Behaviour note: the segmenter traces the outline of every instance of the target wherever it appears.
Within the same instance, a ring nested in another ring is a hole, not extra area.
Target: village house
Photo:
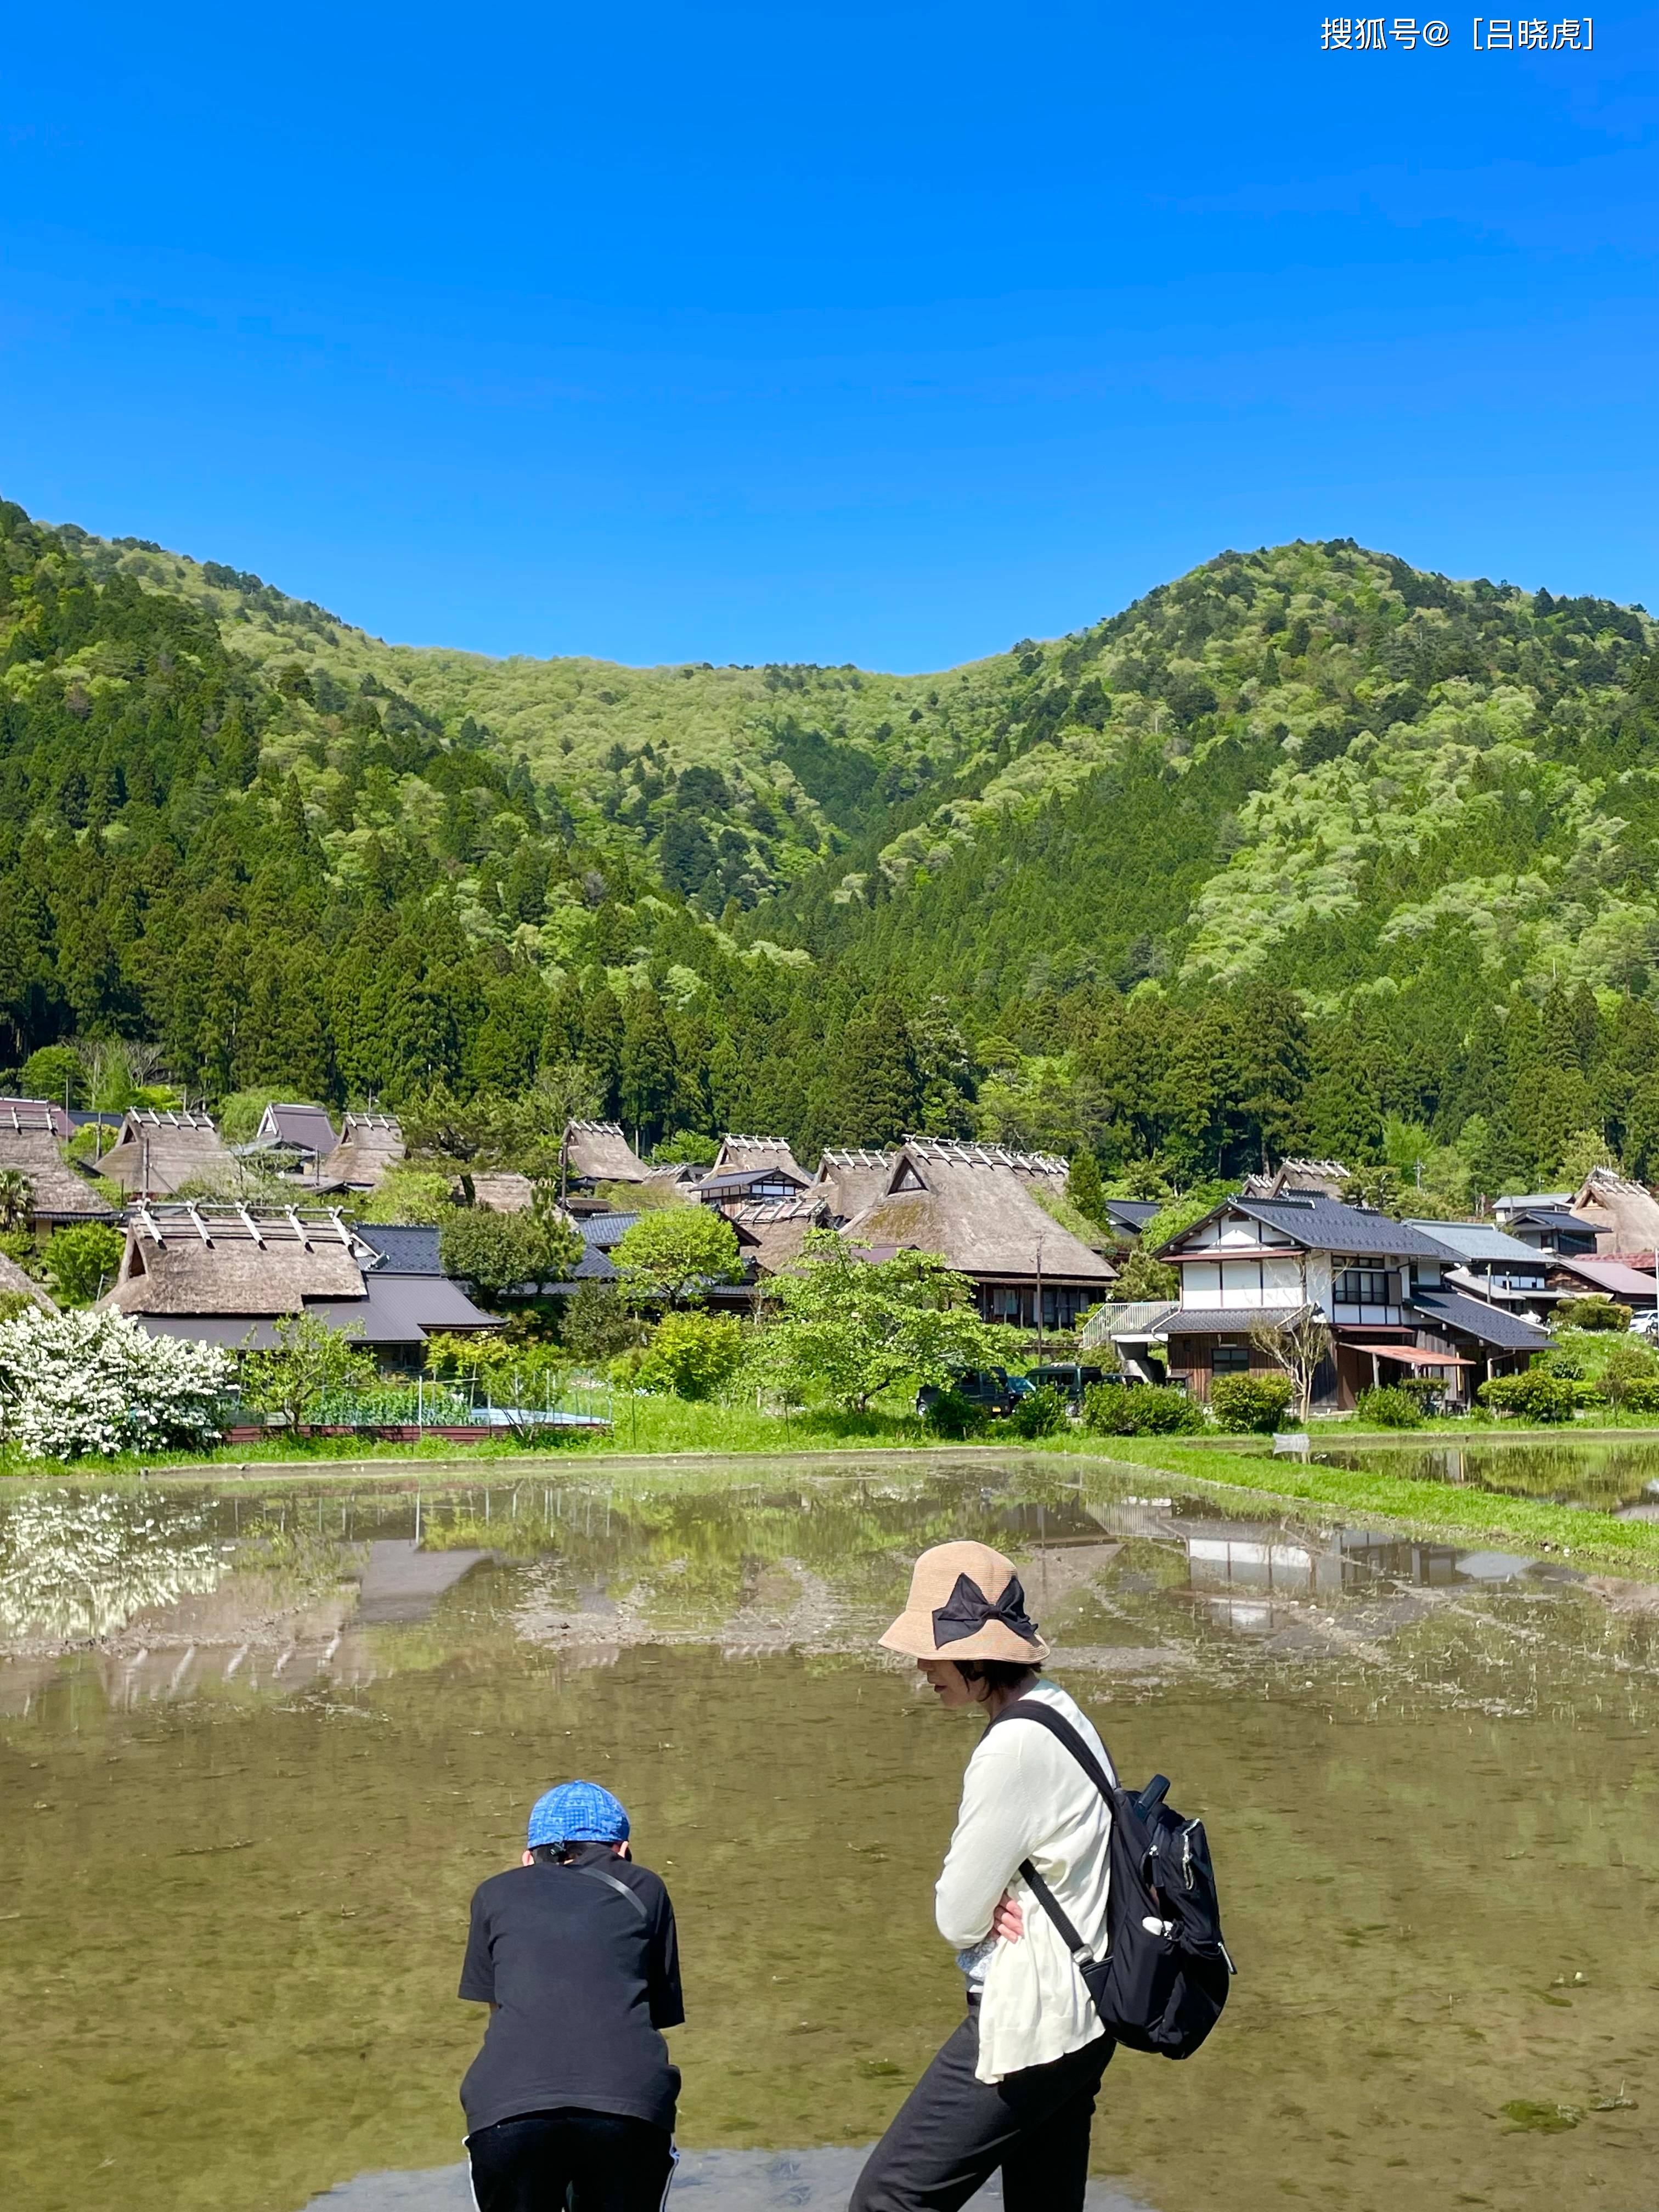
[[[1592,1169],[1571,1201],[1571,1213],[1595,1230],[1595,1257],[1623,1261],[1627,1265],[1650,1267],[1659,1249],[1659,1200],[1644,1187],[1604,1166]]]
[[[1540,1251],[1570,1256],[1593,1255],[1596,1252],[1598,1233],[1595,1224],[1582,1218],[1570,1207],[1571,1193],[1542,1193],[1502,1195],[1493,1202],[1493,1215],[1498,1225],[1514,1238]]]
[[[828,1206],[833,1224],[838,1225],[855,1217],[884,1194],[894,1156],[885,1150],[866,1147],[829,1147],[822,1152],[811,1188],[812,1195]]]
[[[1350,1409],[1360,1390],[1416,1372],[1441,1378],[1448,1402],[1466,1403],[1481,1380],[1522,1368],[1551,1340],[1545,1330],[1451,1285],[1445,1279],[1460,1264],[1458,1255],[1419,1228],[1319,1194],[1226,1200],[1164,1246],[1158,1255],[1181,1272],[1181,1301],[1164,1328],[1170,1374],[1199,1399],[1207,1399],[1213,1378],[1226,1374],[1274,1371],[1275,1362],[1252,1340],[1252,1329],[1285,1324],[1312,1307],[1334,1334],[1334,1348],[1315,1382],[1315,1402],[1328,1409]]]
[[[915,1249],[939,1255],[971,1283],[981,1317],[1023,1329],[1068,1330],[1083,1313],[1108,1295],[1116,1271],[1047,1213],[1033,1194],[1032,1182],[1048,1180],[1047,1169],[1020,1171],[1003,1148],[912,1137],[894,1154],[881,1194],[845,1225],[849,1241],[866,1249]]]
[[[188,1182],[210,1182],[228,1192],[236,1186],[237,1167],[210,1115],[200,1110],[134,1109],[126,1113],[116,1146],[99,1162],[99,1174],[119,1185],[130,1200],[166,1198]]]
[[[101,1303],[128,1315],[150,1333],[215,1344],[228,1350],[269,1349],[280,1341],[276,1325],[283,1318],[309,1314],[337,1329],[392,1374],[416,1371],[423,1363],[426,1340],[435,1331],[469,1333],[498,1328],[441,1268],[436,1231],[410,1227],[354,1231],[336,1209],[249,1207],[237,1205],[157,1203],[136,1205],[128,1218],[126,1245],[116,1285]]]
[[[319,1184],[322,1189],[368,1193],[376,1188],[388,1169],[404,1161],[406,1148],[399,1124],[395,1117],[382,1113],[345,1113],[339,1141],[322,1163],[319,1173]]]
[[[325,1109],[305,1103],[269,1103],[265,1109],[252,1142],[244,1150],[273,1156],[275,1164],[314,1183],[320,1183],[322,1164],[332,1155],[342,1140]]]
[[[1549,1287],[1547,1260],[1539,1250],[1489,1223],[1415,1218],[1407,1223],[1443,1248],[1449,1262],[1443,1270],[1442,1285],[1516,1312],[1534,1322],[1543,1322],[1559,1294]]]
[[[799,1255],[808,1233],[836,1225],[830,1205],[815,1184],[806,1192],[787,1199],[751,1200],[727,1209],[726,1216],[735,1231],[748,1279],[757,1285],[789,1267]]]
[[[795,1159],[787,1140],[778,1138],[727,1134],[724,1139],[714,1165],[695,1185],[695,1194],[702,1204],[726,1210],[744,1204],[793,1199],[810,1188],[813,1180]]]
[[[1633,1267],[1615,1260],[1566,1257],[1555,1255],[1545,1256],[1547,1287],[1553,1298],[1603,1297],[1631,1309],[1633,1314],[1650,1314],[1659,1308],[1659,1279],[1652,1270]]]
[[[115,1211],[88,1181],[64,1159],[60,1141],[68,1133],[68,1119],[62,1109],[45,1101],[9,1097],[0,1101],[0,1171],[21,1175],[30,1185],[25,1223],[30,1234],[43,1239],[59,1229],[116,1219]]]

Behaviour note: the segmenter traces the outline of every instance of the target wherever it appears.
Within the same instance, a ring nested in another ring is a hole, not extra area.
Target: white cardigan
[[[1106,1952],[1110,1814],[1107,1802],[1072,1753],[1041,1725],[1016,1720],[988,1728],[966,1769],[958,1820],[936,1889],[936,1919],[940,1934],[957,1951],[971,1951],[987,1938],[997,1901],[1008,1888],[1023,1906],[1024,1933],[1018,1942],[997,1941],[985,1975],[979,2017],[978,2079],[991,2084],[1020,2069],[1052,2062],[1105,2033],[1077,1967],[1054,1925],[1016,1871],[1029,1856],[1096,1957]],[[1025,1694],[1066,1717],[1115,1780],[1102,1741],[1082,1710],[1058,1685],[1046,1679]]]

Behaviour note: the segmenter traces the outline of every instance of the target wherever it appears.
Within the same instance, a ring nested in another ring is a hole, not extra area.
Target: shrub
[[[1059,1389],[1052,1384],[1042,1385],[1018,1399],[1007,1421],[1012,1432],[1023,1438],[1031,1439],[1060,1432],[1066,1425],[1066,1402]]]
[[[1416,1397],[1401,1386],[1389,1385],[1361,1391],[1356,1400],[1356,1412],[1361,1421],[1387,1428],[1405,1429],[1420,1425],[1424,1412]]]
[[[1595,1381],[1600,1396],[1616,1409],[1626,1404],[1632,1384],[1659,1374],[1659,1360],[1650,1348],[1631,1339],[1613,1345]]]
[[[696,1401],[714,1396],[735,1371],[743,1354],[743,1333],[740,1322],[733,1317],[689,1312],[666,1315],[632,1370],[635,1387],[647,1392]]]
[[[1210,1407],[1222,1429],[1237,1433],[1271,1434],[1279,1427],[1291,1404],[1295,1391],[1287,1376],[1240,1374],[1219,1376],[1212,1383]]]
[[[1095,1434],[1121,1435],[1194,1433],[1206,1426],[1203,1408],[1181,1391],[1170,1387],[1137,1384],[1127,1386],[1102,1383],[1090,1386],[1084,1395],[1084,1426]]]
[[[949,1386],[939,1389],[922,1415],[925,1425],[939,1435],[957,1441],[979,1433],[988,1426],[990,1417],[986,1408]]]
[[[229,1369],[228,1357],[216,1347],[167,1337],[153,1337],[125,1316],[108,1310],[54,1316],[34,1308],[0,1322],[0,1416],[7,1437],[30,1457],[64,1459],[183,1447],[195,1448],[216,1440]]]
[[[1578,1398],[1578,1389],[1572,1382],[1536,1369],[1525,1373],[1492,1378],[1480,1385],[1476,1395],[1481,1402],[1497,1413],[1540,1424],[1554,1424],[1571,1421]]]
[[[1659,1413],[1659,1373],[1650,1373],[1632,1377],[1625,1386],[1622,1405],[1626,1410],[1645,1414]]]
[[[1555,1310],[1554,1320],[1557,1327],[1589,1332],[1620,1332],[1629,1329],[1633,1310],[1599,1294],[1563,1300]]]

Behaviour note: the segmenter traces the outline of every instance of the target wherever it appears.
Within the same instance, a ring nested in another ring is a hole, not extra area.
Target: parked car
[[[1028,1395],[1034,1386],[1024,1377],[1009,1376],[1006,1370],[1000,1367],[981,1370],[969,1370],[953,1379],[951,1387],[960,1398],[994,1416],[1006,1416],[1018,1397]],[[938,1386],[927,1385],[918,1394],[916,1407],[917,1413],[925,1416],[942,1395]]]
[[[1100,1366],[1074,1363],[1047,1363],[1030,1370],[1024,1379],[1030,1388],[1051,1387],[1058,1390],[1073,1412],[1080,1408],[1084,1389],[1104,1380],[1118,1381],[1121,1378],[1115,1372],[1109,1378]]]

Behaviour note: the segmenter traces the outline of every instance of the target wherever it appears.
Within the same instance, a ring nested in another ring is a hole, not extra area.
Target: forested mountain
[[[1182,1182],[1293,1147],[1394,1162],[1452,1204],[1511,1180],[1547,1178],[1601,1148],[1659,1176],[1659,640],[1642,611],[1429,575],[1344,541],[1224,556],[1089,630],[931,678],[802,667],[635,670],[388,646],[251,576],[131,540],[102,541],[0,507],[0,1061],[68,1036],[143,1037],[194,1095],[271,1083],[331,1101],[398,1100],[434,1084],[519,1092],[550,1073],[654,1139],[676,1127],[767,1127],[805,1148],[921,1127],[1094,1149],[1108,1175]]]

